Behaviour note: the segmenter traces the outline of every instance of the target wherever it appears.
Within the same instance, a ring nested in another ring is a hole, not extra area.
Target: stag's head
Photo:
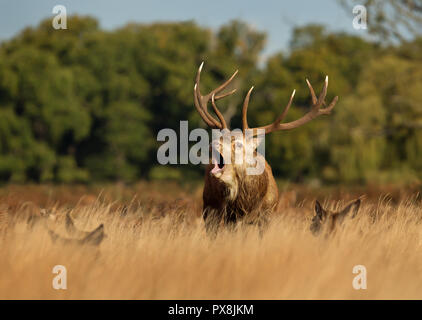
[[[316,200],[314,211],[315,215],[312,219],[310,229],[314,236],[318,235],[322,233],[329,234],[333,232],[336,228],[342,224],[346,217],[354,218],[358,211],[361,203],[361,199],[356,199],[339,211],[331,211],[323,208],[321,204]]]
[[[247,118],[247,114],[248,106],[253,87],[248,92],[244,100],[242,112],[242,130],[230,130],[222,114],[216,105],[216,101],[235,93],[236,89],[222,93],[222,92],[232,81],[239,71],[237,71],[225,82],[215,89],[203,96],[200,90],[200,79],[203,63],[202,63],[198,70],[194,88],[194,102],[197,110],[201,117],[208,126],[213,129],[219,129],[222,133],[213,139],[211,145],[213,169],[209,173],[217,179],[230,186],[237,184],[240,179],[247,174],[254,175],[259,175],[264,171],[265,165],[265,159],[257,150],[265,135],[275,131],[280,131],[293,129],[301,126],[319,116],[325,114],[329,114],[336,104],[338,97],[335,97],[331,103],[325,108],[321,108],[325,103],[325,97],[327,92],[328,82],[327,76],[320,96],[317,98],[311,85],[307,79],[306,81],[311,94],[312,100],[311,110],[302,117],[294,121],[286,123],[282,123],[292,103],[295,94],[294,90],[284,110],[278,118],[272,123],[265,126],[254,128],[249,128]],[[210,100],[212,107],[217,119],[208,112],[208,104]]]
[[[259,175],[265,170],[265,158],[257,151],[260,141],[260,137],[255,137],[245,134],[240,130],[233,130],[223,129],[220,134],[214,137],[210,145],[211,160],[212,166],[210,173],[213,177],[222,182],[233,189],[237,189],[238,181],[245,181],[245,176],[250,175]]]

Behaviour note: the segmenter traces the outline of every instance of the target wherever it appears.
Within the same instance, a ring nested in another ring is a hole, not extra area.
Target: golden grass
[[[37,214],[37,209],[15,204],[6,217],[1,212],[0,263],[0,299],[422,299],[422,203],[414,196],[393,203],[386,198],[365,200],[357,217],[329,237],[314,237],[309,233],[312,199],[295,203],[293,207],[281,208],[273,216],[269,228],[262,238],[254,228],[241,228],[234,232],[221,232],[214,241],[206,236],[200,216],[200,190],[195,191],[189,199],[185,191],[174,192],[184,198],[175,201],[166,191],[161,193],[162,198],[171,197],[170,201],[161,203],[145,199],[133,202],[124,212],[117,202],[102,194],[97,201],[89,203],[80,202],[75,206],[51,202],[49,207],[58,219],[48,222],[48,227],[65,237],[64,222],[65,213],[70,210],[77,226],[84,230],[94,229],[99,223],[104,223],[107,237],[99,247],[54,244],[51,240],[44,225],[40,223],[28,230],[26,216]],[[64,265],[67,269],[67,290],[56,290],[51,286],[54,275],[51,271],[55,265]],[[353,275],[352,270],[355,265],[364,265],[367,270],[367,290],[355,290],[352,286]],[[340,207],[350,198],[343,201],[325,201],[330,208]],[[11,199],[10,189],[4,199]]]

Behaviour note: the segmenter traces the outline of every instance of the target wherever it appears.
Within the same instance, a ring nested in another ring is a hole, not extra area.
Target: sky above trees
[[[271,54],[281,49],[285,50],[289,48],[289,44],[293,28],[310,23],[318,23],[323,24],[333,31],[344,31],[357,34],[364,35],[366,31],[355,31],[352,26],[352,12],[348,13],[341,6],[337,0],[323,0],[315,1],[305,0],[285,1],[273,0],[251,1],[237,1],[217,0],[213,1],[173,0],[156,1],[150,0],[124,0],[120,1],[80,0],[62,0],[60,4],[65,5],[69,14],[78,14],[95,16],[103,29],[110,30],[122,26],[130,22],[143,23],[149,23],[159,21],[167,21],[174,22],[190,20],[194,20],[199,24],[216,30],[222,25],[234,19],[239,19],[258,29],[267,32],[267,43],[264,49],[264,56]],[[42,18],[53,17],[52,8],[59,3],[54,0],[43,0],[39,1],[25,0],[18,1],[0,1],[0,39],[7,39],[13,36],[26,26],[36,26]]]

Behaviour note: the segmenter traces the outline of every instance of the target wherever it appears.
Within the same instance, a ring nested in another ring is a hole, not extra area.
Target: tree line
[[[317,119],[297,130],[272,134],[266,137],[266,155],[276,177],[292,181],[322,181],[326,183],[414,182],[422,177],[422,37],[387,45],[345,33],[328,32],[322,25],[309,25],[293,30],[288,52],[279,52],[263,60],[266,34],[240,21],[232,21],[215,31],[201,26],[192,21],[176,23],[130,24],[112,31],[102,30],[94,17],[74,16],[68,18],[68,30],[54,30],[49,18],[35,27],[27,28],[11,39],[0,44],[0,180],[4,182],[50,182],[133,181],[139,179],[194,179],[202,175],[203,167],[190,165],[170,166],[157,165],[156,152],[160,144],[156,140],[157,132],[164,127],[178,131],[180,120],[188,120],[190,129],[204,126],[193,105],[193,84],[197,69],[202,61],[206,62],[201,81],[204,93],[215,87],[239,68],[239,73],[234,85],[239,92],[218,104],[235,129],[241,127],[240,104],[251,85],[255,86],[248,112],[249,124],[255,126],[269,124],[279,115],[295,88],[296,96],[286,121],[300,117],[310,105],[310,97],[305,78],[319,91],[327,74],[330,80],[327,101],[338,95],[339,101],[332,114]]]

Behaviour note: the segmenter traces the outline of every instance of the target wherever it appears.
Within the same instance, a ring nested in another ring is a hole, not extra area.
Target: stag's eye
[[[236,142],[235,144],[236,148],[243,148],[243,144],[240,142]]]

